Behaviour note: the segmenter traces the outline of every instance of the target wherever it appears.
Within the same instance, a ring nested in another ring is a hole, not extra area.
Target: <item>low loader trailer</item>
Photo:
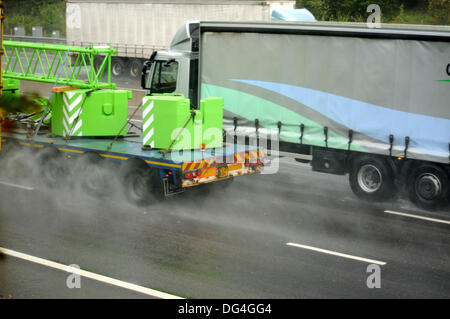
[[[85,164],[101,165],[105,166],[104,160],[108,161],[109,166],[114,170],[123,188],[125,195],[133,202],[137,204],[147,204],[157,199],[176,194],[196,186],[220,181],[221,186],[227,185],[236,177],[261,172],[264,151],[250,146],[234,144],[218,148],[168,152],[166,155],[157,150],[142,150],[140,137],[124,137],[117,141],[107,138],[91,138],[67,140],[61,137],[38,136],[31,141],[24,134],[12,134],[2,137],[2,153],[17,147],[28,148],[36,155],[36,164],[41,172],[40,178],[51,187],[61,185],[73,177],[81,176],[82,182],[87,192],[101,195],[108,190],[107,184],[111,180],[106,176],[108,170],[99,172]],[[85,168],[93,171],[85,172]]]
[[[74,180],[88,192],[97,195],[107,195],[111,187],[112,177],[116,178],[129,200],[137,204],[147,204],[159,199],[182,192],[193,187],[217,182],[224,187],[236,177],[262,172],[264,151],[261,147],[240,143],[224,143],[222,125],[224,99],[219,97],[209,97],[194,103],[179,93],[152,93],[144,97],[131,116],[128,112],[128,100],[132,98],[132,91],[115,89],[115,84],[110,82],[111,56],[116,51],[109,48],[88,48],[4,41],[5,67],[3,74],[6,84],[0,104],[6,114],[3,119],[16,124],[0,138],[0,156],[5,157],[14,149],[27,150],[24,156],[33,155],[33,169],[44,182],[53,187],[70,184]],[[19,99],[20,80],[27,80],[54,83],[49,98]],[[138,110],[142,111],[142,128],[130,124]],[[95,55],[106,56],[100,68],[93,68]],[[76,53],[79,57],[74,63],[68,60],[69,53]],[[107,82],[101,82],[103,72],[107,72]],[[169,74],[160,72],[161,76],[168,78]],[[88,76],[86,81],[81,75]]]

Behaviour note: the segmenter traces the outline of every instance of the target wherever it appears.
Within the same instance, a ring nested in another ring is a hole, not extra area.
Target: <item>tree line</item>
[[[326,21],[359,22],[365,22],[369,15],[366,11],[368,5],[373,3],[379,5],[382,13],[381,18],[381,23],[406,23],[419,24],[450,25],[450,0],[297,0],[296,3],[297,8],[307,8],[314,14],[317,20]]]
[[[44,36],[51,36],[52,31],[59,31],[61,36],[65,36],[65,0],[5,0],[4,3],[5,12],[4,29],[4,34],[14,34],[14,27],[20,26],[24,27],[27,35],[30,35],[33,26],[43,26]]]
[[[296,4],[297,8],[307,8],[314,14],[317,20],[326,21],[361,22],[365,22],[369,14],[366,11],[368,5],[372,3],[378,4],[381,8],[382,13],[381,18],[381,22],[386,23],[403,23],[445,25],[450,25],[450,0],[296,0]],[[56,30],[60,32],[61,36],[65,36],[65,0],[5,0],[5,34],[14,34],[13,28],[17,26],[24,26],[27,35],[30,35],[33,26],[42,26],[44,31],[44,36],[51,36],[52,31]]]

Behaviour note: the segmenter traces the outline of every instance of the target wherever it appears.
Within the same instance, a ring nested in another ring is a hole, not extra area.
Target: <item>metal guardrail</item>
[[[163,50],[167,50],[168,48],[167,46],[159,45],[141,45],[133,44],[101,43],[81,42],[77,42],[71,41],[73,42],[67,42],[68,45],[72,45],[84,47],[88,47],[92,45],[97,46],[109,46],[118,52],[114,56],[137,58],[144,58],[148,59],[151,55],[153,51]]]
[[[43,37],[22,36],[10,35],[4,35],[4,40],[16,41],[25,42],[41,43],[58,44],[66,44],[66,39],[64,38]]]

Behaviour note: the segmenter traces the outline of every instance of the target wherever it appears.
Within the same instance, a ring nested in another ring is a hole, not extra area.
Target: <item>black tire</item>
[[[61,152],[60,152],[54,147],[47,147],[38,153],[37,157],[37,161],[38,165],[36,167],[37,171],[37,175],[44,184],[50,188],[58,188],[66,185],[68,175],[69,171],[66,159]]]
[[[159,175],[159,170],[155,168],[149,167],[146,163],[141,160],[134,160],[132,159],[125,163],[121,173],[124,192],[127,199],[130,203],[140,206],[146,206],[154,202],[158,202],[164,199],[164,188],[163,183]]]
[[[437,165],[429,163],[425,163],[415,167],[411,171],[407,183],[407,188],[409,197],[412,202],[419,207],[424,209],[433,211],[445,207],[449,202],[450,193],[449,190],[449,176],[442,168]]]
[[[394,183],[394,178],[392,169],[384,158],[366,155],[362,155],[353,160],[351,163],[349,178],[350,185],[353,192],[361,199],[369,201],[383,201],[392,198],[396,193],[396,189]]]
[[[111,74],[115,77],[120,77],[124,75],[125,73],[125,68],[126,70],[125,64],[122,59],[117,57],[113,57],[111,60]]]
[[[128,67],[129,74],[130,78],[134,79],[138,79],[140,78],[143,66],[143,62],[140,61],[142,60],[136,59],[132,59],[129,64]]]
[[[114,176],[110,161],[105,161],[100,155],[94,152],[87,152],[75,160],[76,161],[72,173],[73,178],[72,179],[75,183],[77,187],[81,188],[81,190],[87,194],[100,198],[112,194],[114,182],[113,177]]]

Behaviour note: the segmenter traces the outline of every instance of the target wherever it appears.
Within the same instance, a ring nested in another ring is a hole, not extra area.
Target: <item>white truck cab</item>
[[[191,99],[191,105],[197,109],[198,99],[198,29],[199,22],[189,22],[179,29],[172,40],[169,51],[154,51],[149,60],[145,62],[142,72],[141,87],[147,91],[147,94],[164,93],[175,93],[182,94],[186,97]]]

